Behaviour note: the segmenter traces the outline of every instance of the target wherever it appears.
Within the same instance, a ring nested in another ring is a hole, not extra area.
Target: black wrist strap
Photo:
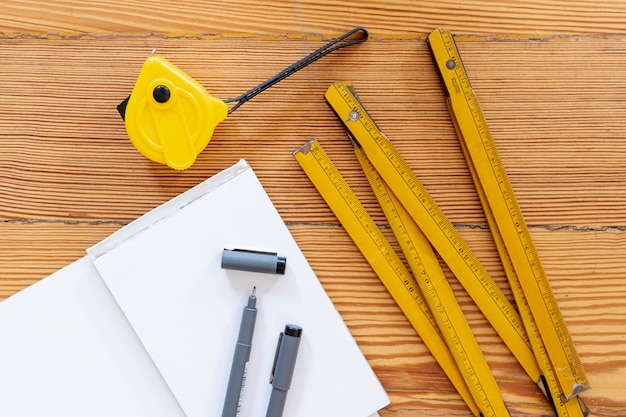
[[[369,37],[366,28],[358,27],[333,40],[297,62],[286,68],[279,73],[241,95],[237,97],[224,100],[225,103],[237,102],[234,106],[228,110],[229,115],[242,105],[260,93],[305,67],[334,51],[344,47],[364,42]],[[357,34],[361,36],[354,38],[352,37]]]

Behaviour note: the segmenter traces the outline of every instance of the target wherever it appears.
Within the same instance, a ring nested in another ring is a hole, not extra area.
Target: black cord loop
[[[228,110],[229,115],[242,105],[260,93],[305,67],[334,51],[344,47],[364,42],[369,37],[366,28],[358,27],[331,41],[317,50],[260,84],[237,97],[224,100],[225,103],[237,102],[233,107]],[[362,36],[352,39],[349,38],[358,33]]]

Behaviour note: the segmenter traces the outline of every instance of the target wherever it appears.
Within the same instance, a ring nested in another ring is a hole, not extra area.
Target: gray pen
[[[266,417],[281,417],[285,406],[288,391],[290,387],[292,379],[302,332],[302,327],[291,324],[287,324],[284,331],[280,335],[270,382],[272,385],[272,391],[267,410]]]
[[[249,296],[247,305],[244,307],[233,359],[232,365],[223,408],[222,417],[234,417],[238,415],[241,402],[241,396],[244,389],[246,373],[251,351],[254,328],[257,314],[256,303],[257,299],[255,295],[256,287],[254,287],[251,295]]]

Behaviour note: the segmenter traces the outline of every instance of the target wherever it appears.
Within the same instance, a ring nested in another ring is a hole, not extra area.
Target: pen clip
[[[270,376],[270,380],[269,383],[271,384],[273,381],[279,354],[282,340],[285,332],[281,332],[279,336],[274,359]]]

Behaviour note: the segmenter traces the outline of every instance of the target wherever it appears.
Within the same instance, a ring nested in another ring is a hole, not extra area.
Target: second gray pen
[[[250,356],[255,323],[257,314],[256,303],[257,300],[255,295],[256,287],[254,287],[251,295],[249,296],[247,305],[244,307],[232,364],[222,413],[222,417],[236,417],[238,414],[245,381],[245,376]]]
[[[302,327],[292,324],[287,324],[284,331],[280,335],[271,378],[272,390],[266,414],[266,417],[282,417],[286,402],[287,394],[291,384],[302,333]]]

